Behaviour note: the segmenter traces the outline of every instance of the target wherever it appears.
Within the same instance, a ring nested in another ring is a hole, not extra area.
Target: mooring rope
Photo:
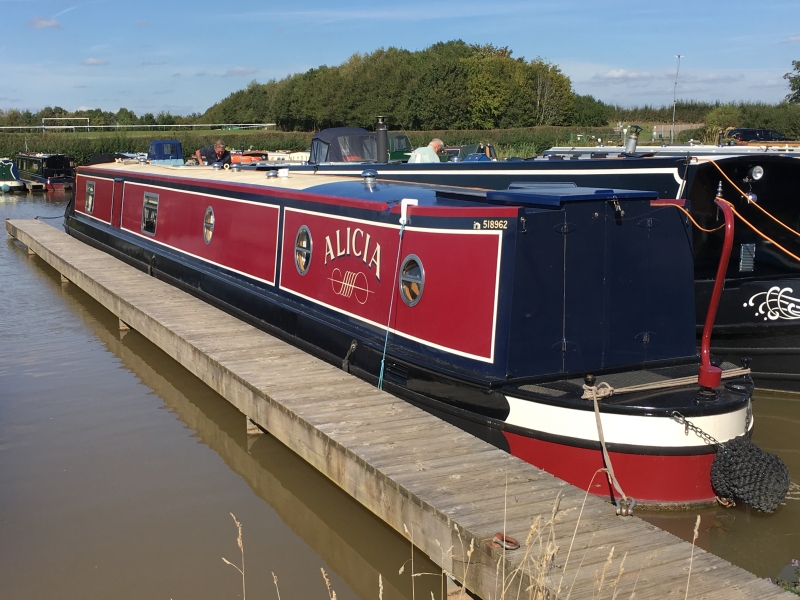
[[[800,262],[800,256],[798,256],[765,234],[757,228],[737,211],[731,202],[721,197],[716,198],[729,205],[734,214],[757,234],[767,241],[769,242],[792,258],[799,262]]]
[[[701,226],[684,207],[675,204],[669,206],[673,206],[684,213],[693,224],[700,230],[707,233],[712,233],[718,231],[726,225],[724,223],[717,227],[713,229],[707,229]]]
[[[722,169],[715,161],[711,160],[710,163],[713,164],[726,180],[747,200],[748,204],[755,206],[759,210],[768,217],[794,235],[800,237],[800,233],[787,225],[772,215],[757,203],[751,200],[747,193],[744,192]],[[760,232],[750,225],[756,232],[762,235]],[[746,221],[740,216],[744,222]]]
[[[697,375],[685,377],[665,380],[644,384],[615,388],[606,382],[601,382],[594,386],[583,385],[584,392],[582,396],[583,400],[590,400],[594,398],[605,398],[615,395],[659,389],[665,389],[697,383]],[[722,372],[722,378],[731,378],[749,374],[752,371],[748,368],[735,368],[726,370]]]
[[[622,496],[622,501],[627,508],[630,504],[629,500],[624,492],[616,477],[610,457],[608,453],[604,436],[599,408],[597,389],[604,384],[604,382],[597,386],[589,386],[584,383],[585,396],[586,392],[590,393],[593,400],[594,406],[595,417],[599,439],[605,464],[607,468],[606,470],[607,478],[618,494]]]
[[[395,270],[394,271],[394,280],[391,290],[390,305],[386,331],[382,355],[381,364],[378,382],[378,389],[382,390],[385,368],[385,362],[388,345],[388,341],[391,322],[391,318],[393,310],[394,297],[396,292],[397,275],[398,275],[404,229],[406,225],[406,221],[402,221],[399,232],[399,239]]]

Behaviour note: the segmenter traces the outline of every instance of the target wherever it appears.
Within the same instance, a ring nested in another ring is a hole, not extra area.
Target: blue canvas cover
[[[173,140],[155,140],[150,143],[148,150],[148,159],[151,164],[160,164],[172,166],[180,166],[184,164],[181,141]]]
[[[633,199],[650,200],[658,198],[658,193],[654,191],[647,191],[601,188],[577,187],[570,184],[512,184],[508,190],[488,191],[486,197],[489,202],[500,202],[516,205],[560,209],[565,203],[604,200],[629,200]]]

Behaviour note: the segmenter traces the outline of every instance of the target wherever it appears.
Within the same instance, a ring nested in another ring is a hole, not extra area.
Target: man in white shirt
[[[443,150],[444,144],[441,139],[435,138],[426,146],[415,149],[411,154],[408,163],[429,163],[440,162],[438,154]]]

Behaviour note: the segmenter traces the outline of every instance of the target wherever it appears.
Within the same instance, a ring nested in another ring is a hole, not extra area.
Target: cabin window
[[[204,218],[203,233],[204,239],[206,244],[210,244],[213,235],[214,225],[215,219],[213,210],[210,205],[206,210]]]
[[[310,232],[307,226],[302,225],[298,231],[295,243],[295,261],[296,267],[300,275],[305,275],[309,268],[312,256],[312,240]]]
[[[93,212],[94,201],[95,195],[95,182],[89,181],[86,182],[85,205],[85,212],[89,213]]]
[[[412,254],[406,257],[403,262],[400,271],[400,293],[402,298],[406,305],[413,307],[420,301],[424,287],[424,270],[420,260],[417,256]]]
[[[155,235],[156,231],[157,222],[158,202],[159,198],[158,194],[149,193],[145,193],[144,198],[142,220],[142,231],[147,234],[151,235]]]

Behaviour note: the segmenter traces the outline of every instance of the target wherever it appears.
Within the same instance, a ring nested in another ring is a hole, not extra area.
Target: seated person
[[[439,138],[434,138],[427,146],[418,148],[413,151],[409,157],[409,163],[429,163],[440,162],[440,159],[438,155],[444,148],[444,143]]]
[[[231,155],[225,148],[225,144],[223,140],[217,139],[214,144],[197,150],[193,156],[195,157],[200,165],[207,164],[209,165],[215,162],[231,165]]]

